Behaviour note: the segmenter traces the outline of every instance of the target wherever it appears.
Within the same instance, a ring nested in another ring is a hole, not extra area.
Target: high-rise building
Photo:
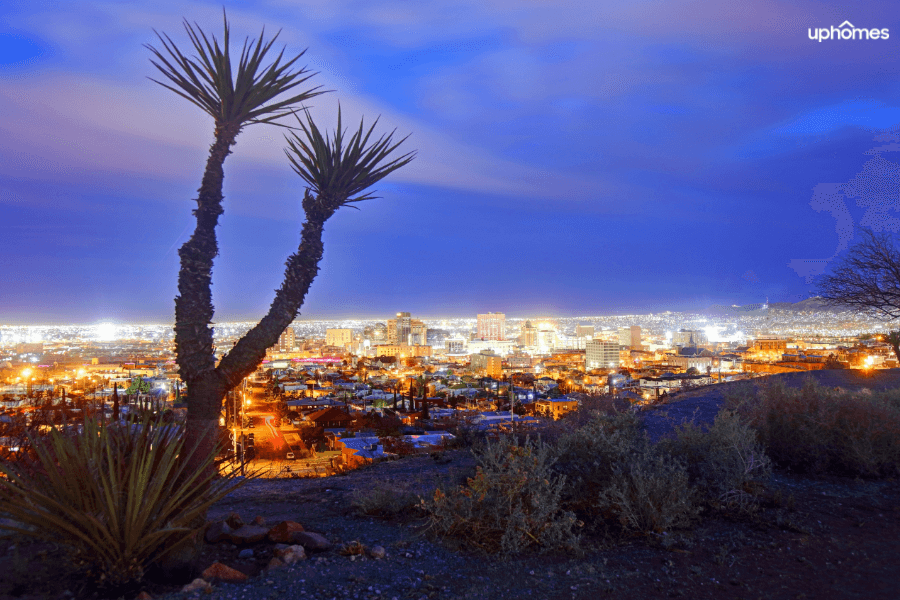
[[[426,325],[421,320],[411,319],[410,324],[410,331],[408,337],[408,343],[412,345],[425,345],[427,342],[427,336],[428,330]]]
[[[420,320],[411,318],[410,312],[400,312],[395,319],[388,320],[387,327],[387,340],[388,344],[398,345],[426,345],[427,341],[427,326]]]
[[[591,340],[586,343],[585,348],[585,370],[600,369],[617,369],[620,365],[619,343],[599,340]]]
[[[326,329],[326,345],[329,346],[346,347],[352,343],[352,329],[346,328],[339,329]]]
[[[619,345],[627,347],[634,350],[641,350],[641,326],[619,327],[618,333]]]
[[[708,344],[708,338],[704,331],[700,330],[688,330],[682,329],[679,331],[673,333],[672,340],[672,345],[675,347],[694,347]]]
[[[282,353],[293,352],[295,347],[295,332],[292,326],[288,326],[280,336],[277,345],[277,351]]]
[[[577,325],[576,328],[575,335],[576,337],[592,339],[594,335],[594,326],[588,325]]]
[[[446,353],[451,354],[461,354],[465,353],[466,344],[466,340],[462,338],[450,338],[444,340],[445,348]]]
[[[476,339],[491,340],[505,340],[505,313],[487,313],[487,314],[477,314],[477,328]]]
[[[532,347],[537,345],[537,328],[533,326],[530,321],[525,321],[521,328],[519,339],[521,346]]]
[[[470,368],[474,371],[484,374],[489,377],[498,378],[502,376],[502,358],[490,351],[485,350],[477,354],[470,355]]]
[[[388,320],[387,326],[388,340],[388,344],[407,344],[411,325],[411,316],[409,312],[398,312],[396,318]]]

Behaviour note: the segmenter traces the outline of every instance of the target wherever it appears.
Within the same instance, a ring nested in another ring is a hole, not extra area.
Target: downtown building
[[[585,370],[602,369],[617,369],[620,365],[619,343],[615,342],[596,340],[591,340],[585,344]]]
[[[493,340],[500,341],[505,339],[505,313],[487,313],[487,314],[477,314],[477,329],[475,338],[482,340]]]

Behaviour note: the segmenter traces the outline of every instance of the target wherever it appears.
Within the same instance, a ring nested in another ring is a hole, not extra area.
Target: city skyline
[[[325,229],[325,260],[298,319],[389,316],[400,309],[426,319],[502,311],[512,318],[537,314],[561,316],[703,310],[710,305],[800,301],[815,291],[815,278],[856,239],[854,226],[897,232],[900,119],[897,70],[900,17],[888,1],[848,9],[836,2],[708,3],[549,3],[538,5],[425,1],[412,12],[399,3],[309,2],[294,6],[262,2],[226,3],[235,40],[282,28],[281,41],[318,75],[311,82],[333,92],[314,99],[312,113],[321,127],[333,129],[338,101],[348,123],[381,117],[380,129],[406,136],[418,159],[376,186],[381,198],[338,213]],[[144,43],[155,43],[154,28],[184,45],[183,17],[216,34],[221,28],[221,2],[83,3],[73,6],[12,1],[0,10],[0,235],[0,324],[171,322],[178,264],[176,250],[189,234],[197,182],[212,126],[193,106],[146,79],[154,74]],[[280,130],[255,125],[242,133],[226,167],[225,208],[213,281],[217,322],[256,321],[264,314],[299,235],[301,184],[284,162]],[[890,31],[876,39],[820,39],[848,29]]]

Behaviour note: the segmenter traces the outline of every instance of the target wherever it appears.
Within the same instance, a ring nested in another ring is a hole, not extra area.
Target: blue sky
[[[385,316],[404,309],[422,316],[464,316],[494,310],[521,317],[530,314],[581,315],[699,309],[711,304],[801,300],[813,292],[815,278],[858,237],[856,226],[897,232],[900,186],[900,16],[893,1],[874,1],[850,9],[842,2],[642,1],[594,2],[426,0],[414,2],[281,1],[225,3],[236,39],[282,29],[280,40],[317,74],[313,82],[334,91],[313,101],[312,113],[321,127],[334,128],[338,101],[348,120],[381,118],[380,127],[406,136],[418,159],[375,187],[383,197],[337,215],[326,226],[324,259],[301,316]],[[211,120],[190,104],[148,80],[155,73],[143,44],[155,42],[154,28],[186,47],[182,17],[213,33],[221,31],[220,2],[12,2],[0,7],[0,323],[171,321],[178,265],[176,250],[192,232],[191,211],[212,132]],[[213,281],[217,320],[258,319],[264,314],[300,234],[302,183],[285,163],[281,130],[255,125],[244,130],[226,163],[225,208]],[[858,28],[890,30],[888,40],[810,40],[808,28],[838,27],[846,20]]]

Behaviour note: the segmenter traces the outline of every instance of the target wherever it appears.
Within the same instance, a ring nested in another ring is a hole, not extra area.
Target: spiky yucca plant
[[[412,159],[412,153],[380,165],[397,146],[388,135],[367,148],[372,128],[364,136],[362,127],[345,148],[340,121],[334,139],[325,139],[310,118],[300,126],[307,139],[291,138],[288,145],[299,150],[294,166],[309,185],[302,202],[307,217],[298,251],[288,259],[284,282],[277,292],[268,314],[217,364],[213,346],[211,280],[213,261],[218,252],[216,230],[222,206],[223,163],[242,128],[248,124],[271,123],[297,110],[305,100],[323,92],[316,88],[285,98],[281,96],[310,78],[306,70],[291,71],[300,55],[285,61],[283,51],[264,67],[275,39],[245,41],[236,70],[232,68],[229,46],[229,26],[226,18],[222,45],[215,37],[210,38],[197,25],[184,24],[196,57],[185,56],[168,36],[158,34],[163,49],[147,46],[155,56],[153,62],[167,81],[157,81],[214,117],[215,134],[197,200],[195,234],[178,250],[181,262],[175,306],[175,351],[181,377],[189,388],[187,444],[201,447],[200,456],[213,447],[224,395],[255,370],[284,329],[293,321],[317,272],[322,255],[322,228],[326,220],[341,206],[373,197],[369,195],[354,196]]]
[[[36,468],[26,469],[15,463],[0,464],[0,512],[12,518],[0,523],[0,527],[32,537],[64,544],[73,551],[76,561],[88,566],[90,575],[103,584],[115,587],[139,581],[147,568],[197,533],[199,519],[211,505],[243,483],[231,474],[213,482],[206,469],[192,470],[185,459],[184,426],[175,424],[154,425],[150,420],[127,426],[105,426],[97,420],[87,419],[81,435],[52,429],[46,436],[30,439]],[[215,457],[210,453],[198,458],[201,466],[212,465]]]

